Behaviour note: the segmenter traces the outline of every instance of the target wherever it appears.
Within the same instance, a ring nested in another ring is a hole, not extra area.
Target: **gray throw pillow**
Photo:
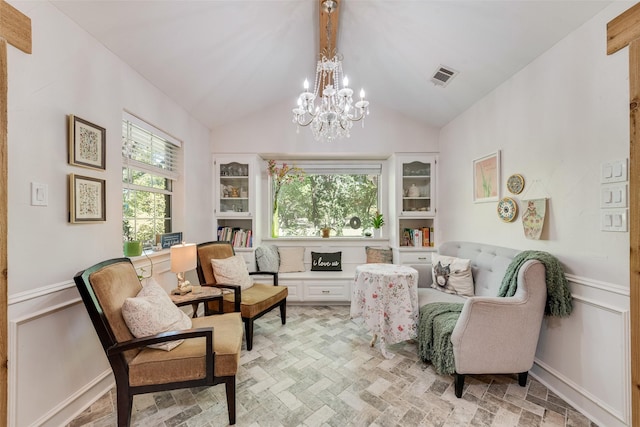
[[[258,271],[269,272],[278,272],[280,263],[278,247],[274,245],[261,245],[256,248],[255,253]]]

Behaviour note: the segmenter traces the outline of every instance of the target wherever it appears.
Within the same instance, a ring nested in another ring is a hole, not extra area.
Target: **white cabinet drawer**
[[[350,301],[350,281],[345,281],[340,283],[325,283],[321,284],[307,283],[304,286],[305,294],[304,301]]]
[[[402,250],[399,254],[399,264],[431,264],[431,254],[434,253],[430,251],[412,252],[402,252]]]

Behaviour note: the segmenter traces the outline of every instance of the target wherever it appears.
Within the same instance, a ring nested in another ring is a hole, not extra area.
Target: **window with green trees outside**
[[[321,229],[330,228],[330,236],[345,237],[361,237],[372,231],[372,218],[379,209],[380,179],[382,169],[380,164],[344,164],[338,165],[327,163],[302,164],[294,162],[295,166],[303,171],[300,178],[281,185],[276,201],[274,197],[276,193],[273,178],[271,182],[271,196],[272,206],[277,206],[276,212],[271,216],[272,230],[276,230],[273,237],[321,237]]]

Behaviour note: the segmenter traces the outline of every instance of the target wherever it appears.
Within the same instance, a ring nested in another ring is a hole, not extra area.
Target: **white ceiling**
[[[138,1],[54,0],[54,5],[209,128],[213,128],[251,113],[289,100],[293,109],[305,77],[312,81],[318,47],[318,0],[154,0]],[[580,0],[501,1],[361,0],[342,0],[337,46],[344,57],[343,66],[353,88],[365,87],[374,119],[377,105],[395,110],[428,125],[441,127],[608,5],[612,1]],[[429,79],[441,63],[460,72],[446,88],[435,87]],[[291,117],[282,117],[283,125],[290,123]]]

